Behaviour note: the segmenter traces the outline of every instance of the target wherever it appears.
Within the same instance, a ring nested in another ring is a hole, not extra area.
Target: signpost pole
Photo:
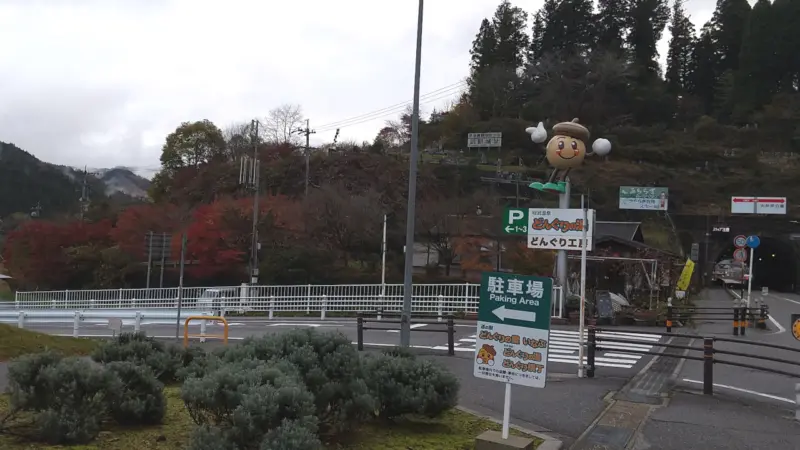
[[[511,398],[511,383],[507,382],[505,384],[505,393],[503,414],[502,431],[502,439],[508,439],[509,435],[510,416]]]
[[[567,284],[568,276],[567,272],[568,268],[567,250],[558,250],[557,257],[557,269],[558,283],[562,288],[562,295],[567,295]],[[559,195],[559,209],[569,209],[570,200],[571,184],[570,179],[566,177],[565,184],[566,184],[564,193]]]
[[[585,340],[584,334],[585,332],[585,319],[586,289],[587,251],[586,247],[588,222],[588,215],[587,206],[584,201],[584,196],[581,194],[581,206],[583,210],[582,248],[581,249],[581,276],[580,280],[581,298],[579,324],[579,338],[578,361],[578,377],[583,379],[585,372],[584,360]]]
[[[753,272],[753,268],[754,248],[750,247],[750,256],[748,276],[748,287],[746,305],[749,312],[751,295],[752,286]]]

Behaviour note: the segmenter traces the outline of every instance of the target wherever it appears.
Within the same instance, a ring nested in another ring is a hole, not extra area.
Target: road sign
[[[735,214],[778,214],[785,215],[787,212],[787,199],[784,197],[738,197],[734,196],[731,200],[731,212]]]
[[[484,272],[482,276],[480,294],[473,374],[475,377],[538,388],[545,387],[553,282],[551,278],[525,276],[506,273],[496,273]]]
[[[668,188],[658,187],[620,186],[619,197],[619,209],[647,210],[664,211],[668,210]]]
[[[584,211],[580,209],[553,209],[531,208],[528,212],[528,248],[555,250],[581,250],[585,244],[587,251],[591,251],[593,247],[593,228],[595,216],[595,210],[588,210],[586,214],[588,220],[586,232],[586,243],[583,242],[583,225]]]
[[[733,255],[733,259],[738,262],[743,262],[747,260],[747,251],[743,248],[739,248],[735,250]]]
[[[488,133],[468,133],[468,148],[474,148],[501,147],[502,143],[502,132],[490,132]]]
[[[506,208],[504,211],[502,227],[505,234],[519,235],[523,235],[527,234],[528,220],[528,208]]]
[[[758,248],[760,244],[760,238],[755,235],[751,235],[747,237],[746,245],[751,248],[754,249]]]
[[[690,258],[690,259],[694,261],[698,261],[699,259],[699,243],[694,243],[691,245]]]
[[[744,248],[747,244],[747,237],[743,235],[737,235],[734,239],[734,246],[737,248]]]
[[[792,333],[796,340],[800,340],[800,314],[792,314],[791,317],[791,327]]]

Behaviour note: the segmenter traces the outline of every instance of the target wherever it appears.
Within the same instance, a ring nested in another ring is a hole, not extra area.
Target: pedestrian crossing
[[[653,351],[654,345],[659,342],[662,336],[657,334],[647,334],[631,332],[621,332],[606,331],[597,333],[598,339],[607,338],[634,341],[630,343],[607,342],[597,343],[603,350],[598,352],[595,358],[595,366],[630,369],[647,355],[633,352],[646,351]],[[551,329],[548,351],[548,361],[556,363],[578,364],[579,334],[578,330],[561,330]],[[476,334],[457,340],[455,350],[459,352],[475,352]],[[447,345],[434,347],[435,350],[447,350]]]

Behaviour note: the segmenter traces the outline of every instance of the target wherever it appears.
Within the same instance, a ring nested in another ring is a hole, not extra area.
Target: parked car
[[[211,311],[215,315],[222,315],[223,309],[228,310],[236,310],[240,309],[241,300],[239,297],[239,288],[211,288],[205,290],[197,301],[197,308],[206,311]]]

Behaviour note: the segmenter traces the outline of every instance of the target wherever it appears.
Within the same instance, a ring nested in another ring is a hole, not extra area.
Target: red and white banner
[[[739,197],[733,196],[731,202],[731,213],[736,214],[786,214],[787,210],[787,199],[784,197]]]

